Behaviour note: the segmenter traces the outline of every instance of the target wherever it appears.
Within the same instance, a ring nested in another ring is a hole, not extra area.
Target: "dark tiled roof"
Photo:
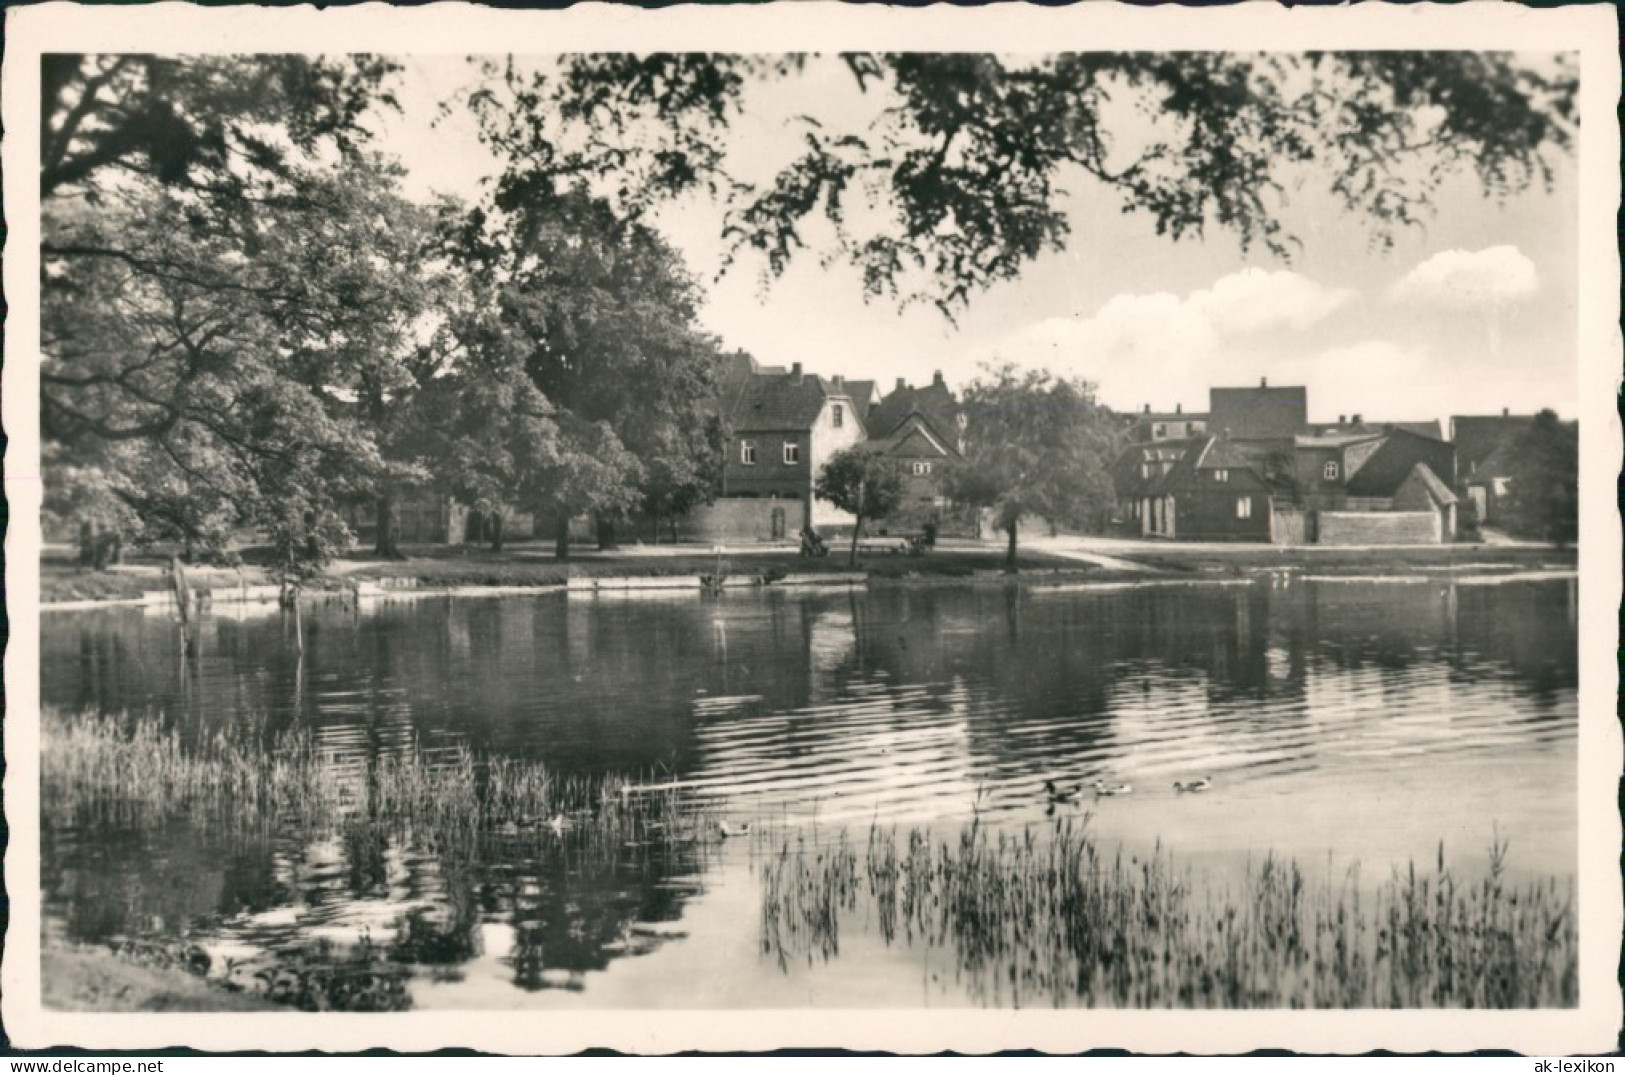
[[[1464,477],[1472,476],[1475,466],[1482,468],[1484,461],[1505,443],[1512,440],[1533,422],[1533,417],[1525,415],[1494,415],[1490,416],[1452,416],[1450,422],[1453,440],[1457,449],[1458,472]]]
[[[1445,483],[1425,463],[1419,462],[1412,467],[1411,476],[1419,477],[1435,502],[1441,505],[1447,505],[1456,503],[1458,499]]]
[[[1426,462],[1430,454],[1446,451],[1446,443],[1401,431],[1397,431],[1386,436],[1382,444],[1359,467],[1348,480],[1346,488],[1349,495],[1360,497],[1392,497],[1408,477],[1416,464]]]
[[[936,437],[946,445],[955,445],[959,437],[957,423],[960,407],[952,392],[941,381],[917,388],[905,386],[894,389],[870,410],[867,425],[872,437],[885,438],[898,429],[914,413],[920,414]]]
[[[1444,437],[1438,420],[1430,421],[1416,421],[1386,422],[1381,424],[1378,428],[1389,428],[1436,440],[1444,441]]]
[[[1238,437],[1280,436],[1303,432],[1307,425],[1306,387],[1301,386],[1210,388],[1209,429],[1217,433]]]
[[[1438,420],[1426,421],[1372,421],[1329,423],[1313,423],[1310,435],[1321,436],[1355,436],[1363,434],[1377,435],[1398,430],[1441,441],[1445,439]]]
[[[848,393],[856,406],[860,408],[867,408],[871,400],[876,399],[876,382],[872,380],[846,380],[845,386]]]
[[[1495,478],[1507,478],[1512,476],[1512,469],[1518,455],[1517,446],[1518,436],[1514,435],[1506,438],[1488,455],[1479,461],[1475,470],[1470,474],[1463,469],[1461,473],[1462,479],[1469,482],[1483,482]]]
[[[1112,468],[1114,487],[1121,496],[1136,496],[1147,489],[1160,475],[1160,466],[1162,462],[1171,460],[1177,462],[1191,446],[1200,443],[1200,439],[1184,438],[1132,444],[1121,453]],[[1141,474],[1141,467],[1147,463],[1157,464],[1157,472],[1148,477]]]
[[[1168,473],[1151,479],[1146,485],[1145,492],[1150,495],[1159,495],[1194,486],[1198,472],[1225,469],[1249,476],[1262,487],[1270,484],[1265,475],[1263,459],[1276,446],[1267,442],[1251,444],[1237,443],[1225,438],[1208,435],[1181,442],[1187,445],[1179,460]]]
[[[811,429],[828,397],[847,398],[845,392],[837,392],[830,383],[816,375],[774,374],[759,373],[748,380],[741,388],[730,414],[732,428],[738,432],[795,431]]]

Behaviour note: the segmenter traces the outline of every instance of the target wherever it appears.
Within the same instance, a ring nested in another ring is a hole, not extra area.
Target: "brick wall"
[[[1439,516],[1432,512],[1320,512],[1318,520],[1318,543],[1324,545],[1436,544],[1441,542]]]

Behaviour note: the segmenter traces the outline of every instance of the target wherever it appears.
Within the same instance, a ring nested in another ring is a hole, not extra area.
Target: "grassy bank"
[[[100,948],[45,948],[41,954],[42,1007],[52,1010],[108,1012],[242,1012],[277,1010],[278,1006],[267,1000],[222,988],[177,969],[142,967]]]
[[[424,585],[482,585],[537,586],[563,585],[570,578],[621,577],[689,577],[712,574],[719,568],[716,553],[692,547],[576,553],[567,562],[553,559],[550,548],[522,547],[503,553],[458,548],[426,547],[412,549],[406,561],[374,562],[363,560],[344,571],[347,577],[369,580],[407,578]],[[884,553],[860,555],[856,568],[850,565],[844,548],[835,547],[828,557],[802,558],[794,548],[768,547],[731,549],[720,557],[722,570],[727,576],[775,581],[790,575],[837,575],[857,571],[873,578],[954,578],[1001,572],[1004,568],[1003,549],[975,546],[937,549],[921,557]],[[1088,572],[1095,570],[1088,564],[1039,551],[1022,554],[1018,567],[1023,573]]]
[[[418,546],[408,548],[406,560],[377,561],[360,551],[340,559],[308,586],[312,589],[340,589],[349,581],[407,580],[424,587],[492,586],[541,588],[563,586],[571,577],[692,577],[716,572],[717,554],[696,547],[636,549],[608,552],[581,551],[565,561],[554,560],[550,546],[516,546],[502,553],[457,546]],[[857,571],[875,579],[966,578],[1004,571],[1003,549],[975,546],[939,549],[920,557],[883,553],[860,556],[857,568],[850,567],[844,548],[818,559],[801,558],[794,548],[769,547],[732,549],[722,557],[723,572],[729,576],[774,581],[790,575],[833,575]],[[41,600],[51,602],[133,599],[168,586],[166,559],[133,557],[127,565],[101,572],[83,570],[69,560],[47,559],[42,563]],[[262,568],[246,564],[241,570],[188,567],[188,577],[194,588],[270,585],[275,580]],[[1023,574],[1087,574],[1098,570],[1090,564],[1036,551],[1022,553],[1018,567]]]
[[[842,927],[874,922],[884,942],[943,950],[981,1002],[1005,1005],[1074,1003],[1118,1007],[1509,1008],[1571,1006],[1577,1003],[1577,942],[1572,886],[1551,881],[1514,888],[1503,883],[1505,846],[1494,847],[1487,876],[1459,879],[1445,864],[1443,847],[1431,869],[1398,871],[1370,894],[1353,874],[1340,885],[1310,880],[1295,862],[1265,857],[1235,891],[1197,882],[1160,850],[1144,860],[1103,853],[1083,828],[1067,821],[1046,832],[996,833],[974,824],[946,841],[916,828],[905,835],[875,827],[860,847],[846,834],[815,848],[790,839],[772,850],[762,874],[761,948],[779,961],[838,957]]]

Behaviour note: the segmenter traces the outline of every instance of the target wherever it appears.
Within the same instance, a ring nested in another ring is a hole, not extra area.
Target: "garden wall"
[[[1442,541],[1439,515],[1433,512],[1320,512],[1318,522],[1319,526],[1318,543],[1324,545],[1375,545],[1436,544]]]

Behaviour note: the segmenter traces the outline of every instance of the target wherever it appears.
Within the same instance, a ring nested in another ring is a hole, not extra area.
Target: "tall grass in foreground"
[[[42,807],[55,815],[140,826],[183,814],[198,827],[248,831],[294,824],[313,834],[342,830],[349,840],[370,833],[409,833],[416,842],[452,851],[483,839],[565,839],[585,853],[620,854],[628,847],[693,842],[715,828],[705,808],[672,792],[643,794],[622,777],[587,778],[557,775],[539,763],[503,758],[480,759],[464,747],[432,755],[419,749],[364,758],[345,757],[319,746],[306,731],[289,732],[268,747],[245,733],[224,731],[185,742],[157,719],[44,712],[42,723]]]
[[[974,822],[950,840],[914,828],[900,839],[895,829],[871,828],[862,854],[843,829],[835,840],[812,848],[789,839],[767,854],[762,871],[761,949],[787,967],[790,959],[838,956],[842,923],[876,929],[883,940],[950,951],[960,979],[981,1002],[1000,1004],[1080,1004],[1135,1007],[1545,1007],[1577,1004],[1577,943],[1572,886],[1551,881],[1514,888],[1504,883],[1506,845],[1493,846],[1487,875],[1464,881],[1446,867],[1442,850],[1433,869],[1397,871],[1373,891],[1362,887],[1355,871],[1340,884],[1310,881],[1294,862],[1269,857],[1251,868],[1237,891],[1198,884],[1160,849],[1147,858],[1103,855],[1084,827],[1063,819],[1048,831],[994,832]]]

